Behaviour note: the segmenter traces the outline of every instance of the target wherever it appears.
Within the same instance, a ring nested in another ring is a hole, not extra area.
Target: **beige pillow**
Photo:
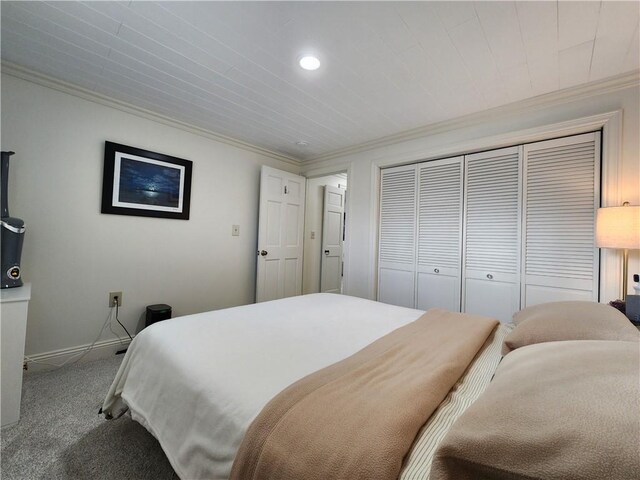
[[[625,315],[615,308],[609,305],[588,301],[560,301],[540,304],[525,308],[515,313],[512,320],[515,326],[531,318],[552,317],[573,318],[580,317],[581,319],[600,318],[621,318],[626,319]]]
[[[512,480],[516,479],[573,480],[626,480],[638,477],[640,470],[640,424],[638,416],[640,343],[613,341],[567,341],[545,343],[522,348],[504,357],[491,384],[475,403],[456,421],[436,451],[430,475],[430,480]]]
[[[526,308],[516,313],[513,318],[516,327],[505,339],[502,350],[503,355],[517,348],[532,344],[552,341],[575,340],[613,340],[636,341],[640,340],[640,332],[634,327],[624,314],[610,306],[594,302],[576,301],[566,301],[541,304]]]

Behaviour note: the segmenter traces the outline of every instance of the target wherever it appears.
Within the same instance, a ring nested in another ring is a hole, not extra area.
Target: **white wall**
[[[9,204],[11,214],[25,220],[27,228],[22,258],[23,277],[33,285],[27,328],[26,354],[31,355],[91,343],[108,314],[108,291],[123,291],[123,306],[119,318],[131,331],[135,331],[145,306],[156,303],[171,304],[175,316],[254,302],[259,176],[262,163],[297,173],[299,168],[270,157],[239,148],[110,107],[2,74],[2,149],[15,151],[10,167]],[[191,196],[191,215],[188,221],[101,214],[100,209],[104,147],[105,139],[194,161]],[[232,224],[240,224],[240,237],[231,237]],[[113,337],[109,331],[102,339]]]
[[[259,172],[262,163],[299,174],[299,167],[176,128],[3,74],[2,79],[2,149],[17,151],[11,162],[9,193],[10,213],[25,220],[27,226],[22,261],[24,279],[33,283],[33,294],[29,312],[26,353],[30,355],[87,344],[92,341],[108,313],[107,292],[122,289],[125,302],[119,316],[126,326],[135,331],[146,304],[169,303],[177,316],[254,301]],[[458,144],[506,133],[622,109],[621,168],[617,184],[620,199],[640,205],[639,87],[633,87],[561,104],[530,108],[523,112],[499,115],[468,126],[329,160],[304,171],[310,177],[348,169],[349,193],[347,236],[346,294],[375,298],[376,244],[377,166],[426,159],[433,151],[455,151]],[[189,159],[194,162],[190,221],[186,221],[100,214],[104,140],[109,140]],[[638,252],[631,252],[629,274],[640,271]],[[241,237],[231,237],[231,224],[240,224]],[[611,273],[605,281],[614,285],[619,281]]]
[[[436,133],[422,137],[334,158],[303,168],[304,174],[311,176],[347,168],[349,177],[349,203],[346,214],[350,219],[347,226],[348,260],[345,265],[346,277],[345,293],[367,298],[376,298],[376,281],[378,180],[376,176],[380,165],[388,166],[431,158],[439,158],[465,152],[470,144],[482,144],[488,137],[500,137],[506,134],[591,116],[622,109],[621,160],[617,181],[612,180],[619,197],[616,201],[628,201],[633,205],[640,205],[640,125],[639,121],[640,99],[640,88],[636,86],[615,91],[592,95],[569,102],[565,99],[557,100],[556,104],[536,105],[491,116],[487,115],[477,121],[469,121],[467,126],[454,129],[442,129]],[[609,269],[603,276],[607,296],[617,295],[620,282],[617,269]],[[629,275],[640,270],[639,251],[630,253]],[[618,253],[602,251],[606,258]],[[602,302],[614,298],[602,298]]]
[[[320,291],[320,282],[322,247],[323,210],[324,204],[324,186],[328,185],[336,187],[340,185],[345,188],[347,184],[347,180],[344,175],[331,175],[307,179],[306,190],[304,241],[303,286],[303,294],[316,293]],[[315,238],[311,239],[311,232],[315,232]]]

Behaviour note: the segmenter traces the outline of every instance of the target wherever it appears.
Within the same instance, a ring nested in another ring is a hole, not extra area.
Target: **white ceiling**
[[[29,2],[1,1],[1,59],[130,104],[303,161],[380,138],[543,94],[639,69],[639,2],[604,1],[563,2]],[[296,64],[297,57],[313,51],[323,64],[315,73],[301,70]],[[309,142],[305,148],[295,144],[299,141]]]

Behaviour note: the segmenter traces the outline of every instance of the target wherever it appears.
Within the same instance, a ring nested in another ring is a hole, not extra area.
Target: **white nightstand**
[[[31,284],[27,283],[20,287],[0,289],[0,308],[1,312],[0,323],[1,349],[0,353],[1,363],[1,385],[0,408],[0,419],[2,427],[17,423],[20,417],[20,409],[23,369],[26,329],[28,306],[31,294]]]

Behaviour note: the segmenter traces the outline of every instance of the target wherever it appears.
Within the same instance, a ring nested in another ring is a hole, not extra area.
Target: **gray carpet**
[[[17,425],[1,429],[1,480],[26,479],[135,479],[178,479],[156,439],[140,425],[126,416],[116,420],[107,421],[97,413],[123,357],[117,357],[69,366],[50,372],[26,373],[24,378],[20,420]]]

